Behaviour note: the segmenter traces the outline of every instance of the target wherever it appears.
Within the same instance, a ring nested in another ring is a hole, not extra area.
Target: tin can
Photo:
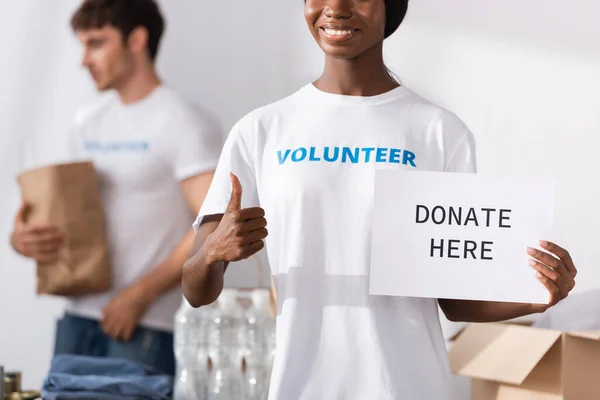
[[[4,375],[4,394],[10,394],[16,392],[21,392],[22,388],[21,379],[21,372],[11,371],[13,372],[6,372]]]
[[[41,395],[39,391],[26,391],[24,392],[14,392],[9,395],[6,396],[9,396],[4,398],[7,400],[34,400],[39,399]]]

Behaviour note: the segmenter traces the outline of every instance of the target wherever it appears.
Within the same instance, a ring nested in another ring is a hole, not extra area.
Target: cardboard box
[[[514,324],[496,323],[498,324],[470,324],[457,337],[449,352],[449,357],[452,370],[455,374],[472,378],[471,400],[600,400],[600,332],[564,332],[540,329]]]

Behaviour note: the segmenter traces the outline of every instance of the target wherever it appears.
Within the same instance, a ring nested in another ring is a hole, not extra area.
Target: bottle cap
[[[267,310],[270,306],[270,294],[268,290],[262,289],[257,289],[252,292],[251,297],[253,305],[258,309],[263,310]]]
[[[237,290],[228,288],[222,290],[222,292],[218,299],[218,303],[221,308],[234,308],[237,302]]]

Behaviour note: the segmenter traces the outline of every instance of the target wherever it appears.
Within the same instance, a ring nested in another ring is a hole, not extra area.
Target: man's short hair
[[[109,25],[119,30],[125,42],[133,30],[138,27],[143,26],[148,32],[148,50],[151,60],[154,61],[157,55],[161,38],[165,27],[165,22],[158,5],[154,0],[85,0],[71,18],[71,26],[74,31],[77,31],[100,28]]]

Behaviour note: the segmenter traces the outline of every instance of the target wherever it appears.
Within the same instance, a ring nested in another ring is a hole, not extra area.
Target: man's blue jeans
[[[175,361],[173,343],[173,333],[139,327],[130,341],[126,342],[115,340],[105,335],[101,328],[99,321],[80,317],[68,314],[57,322],[55,349],[54,355],[69,354],[101,357],[120,358],[146,365],[155,369],[162,373],[174,376],[175,372]]]

